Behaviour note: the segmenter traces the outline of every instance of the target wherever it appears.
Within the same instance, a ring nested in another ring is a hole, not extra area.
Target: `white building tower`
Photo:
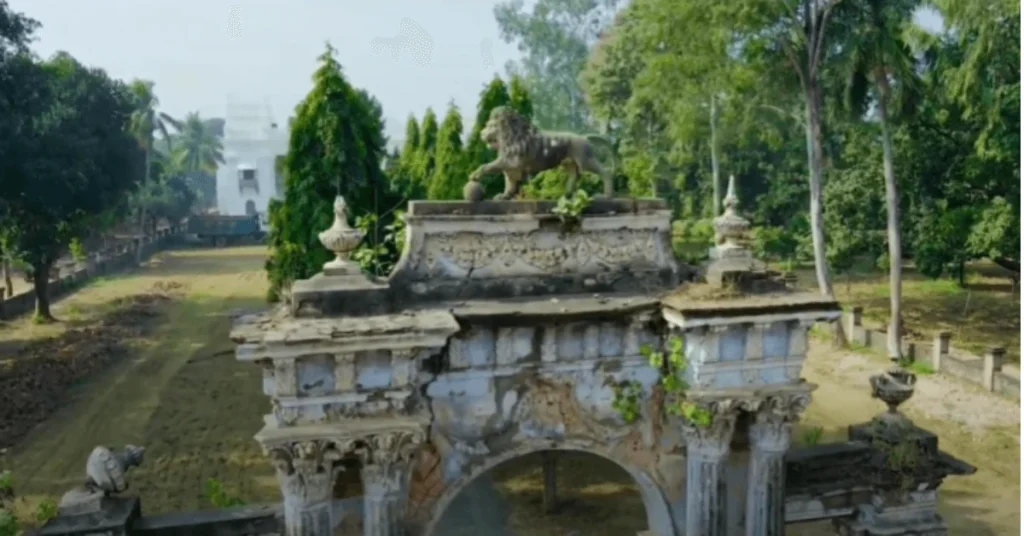
[[[217,209],[220,214],[229,215],[259,214],[265,223],[269,200],[283,196],[283,177],[276,176],[275,167],[276,159],[287,154],[288,144],[288,126],[276,122],[267,104],[252,104],[229,98],[226,111],[223,144],[224,163],[217,170]]]

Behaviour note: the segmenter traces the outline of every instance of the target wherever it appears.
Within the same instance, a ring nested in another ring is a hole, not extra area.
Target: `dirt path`
[[[166,321],[138,346],[135,358],[115,366],[75,389],[74,402],[37,427],[13,449],[7,464],[13,467],[19,495],[26,499],[25,508],[44,498],[58,499],[63,492],[82,481],[85,459],[95,445],[120,446],[129,442],[147,447],[145,463],[133,475],[132,486],[141,496],[147,513],[206,507],[203,486],[207,478],[219,478],[230,492],[252,500],[275,497],[278,493],[269,467],[252,437],[269,407],[260,389],[260,369],[236,362],[227,336],[233,311],[261,308],[266,286],[262,271],[264,253],[261,248],[236,248],[224,250],[197,250],[163,253],[149,263],[145,269],[90,287],[60,303],[64,311],[104,303],[104,296],[128,294],[159,281],[182,284],[185,296],[169,307]]]

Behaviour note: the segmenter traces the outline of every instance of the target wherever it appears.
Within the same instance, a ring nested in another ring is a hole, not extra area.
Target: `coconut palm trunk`
[[[890,90],[886,72],[879,70],[875,75],[878,94],[877,105],[877,113],[881,128],[883,151],[883,168],[886,194],[887,214],[887,230],[889,265],[890,303],[890,318],[887,341],[889,358],[896,363],[902,361],[901,335],[902,325],[901,300],[902,284],[902,249],[900,229],[900,218],[899,195],[895,175],[892,137],[889,123],[888,100]]]
[[[834,292],[832,287],[828,265],[825,239],[822,196],[823,170],[823,154],[822,145],[820,93],[816,80],[809,80],[806,99],[807,113],[806,131],[809,169],[809,179],[810,201],[809,205],[811,234],[815,265],[815,271],[820,293],[834,299]],[[833,344],[838,347],[845,347],[848,343],[841,321],[833,324]]]

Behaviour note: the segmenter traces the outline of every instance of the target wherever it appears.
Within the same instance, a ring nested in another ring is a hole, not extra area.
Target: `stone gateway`
[[[850,442],[796,450],[790,447],[791,430],[809,404],[815,387],[800,378],[811,326],[840,318],[840,305],[819,295],[794,292],[750,256],[737,238],[747,230],[731,188],[704,283],[690,282],[692,270],[673,259],[670,236],[670,210],[658,200],[597,200],[585,211],[578,231],[560,229],[549,202],[411,202],[409,213],[404,256],[388,281],[374,281],[345,270],[294,283],[288,307],[239,319],[232,333],[239,359],[264,367],[263,389],[274,405],[257,437],[276,468],[284,500],[284,533],[293,536],[341,534],[358,526],[365,535],[442,536],[444,513],[458,494],[499,463],[533,452],[570,450],[592,453],[618,464],[635,479],[647,511],[649,533],[661,536],[781,536],[787,523],[835,518],[847,534],[944,534],[933,491],[946,475],[968,473],[972,468],[938,451],[934,439],[907,422],[887,445],[912,437],[923,456],[913,471],[899,471],[899,484],[879,453],[886,445],[851,433]],[[334,494],[339,479],[361,481],[362,514],[342,511]],[[623,392],[635,393],[626,412]]]

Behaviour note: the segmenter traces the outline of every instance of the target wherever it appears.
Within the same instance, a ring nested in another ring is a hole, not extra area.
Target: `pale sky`
[[[338,58],[350,82],[376,96],[383,105],[387,135],[395,142],[403,138],[405,121],[411,112],[420,118],[429,105],[442,115],[451,99],[459,106],[468,125],[472,120],[479,93],[496,72],[504,74],[504,63],[520,55],[514,46],[501,41],[492,11],[497,0],[8,0],[11,7],[43,23],[35,49],[43,57],[63,49],[88,65],[105,68],[110,75],[127,81],[136,78],[153,80],[163,111],[178,118],[193,110],[205,117],[223,117],[229,96],[246,102],[268,102],[277,121],[283,123],[312,86],[311,77],[326,40],[338,50]],[[372,40],[397,36],[403,19],[410,19],[425,30],[434,46],[429,58],[418,61],[406,50],[401,51],[397,62],[386,53],[373,53]],[[942,25],[935,13],[919,13],[918,20],[931,28]]]
[[[112,76],[126,80],[138,78],[153,80],[163,111],[178,118],[193,110],[206,117],[223,116],[229,95],[243,101],[268,102],[277,120],[283,123],[312,86],[311,77],[326,41],[330,41],[349,81],[376,96],[383,105],[389,138],[401,139],[409,112],[421,117],[429,105],[440,115],[453,98],[469,122],[474,114],[479,93],[495,73],[504,73],[504,62],[519,56],[515,47],[501,41],[491,8],[498,0],[68,0],[8,0],[11,7],[43,23],[34,49],[44,57],[63,49],[88,65],[104,68]],[[434,44],[429,60],[417,64],[406,49],[396,62],[388,53],[373,53],[372,40],[398,36],[402,19],[411,19],[425,30]],[[492,52],[487,62],[484,50]]]

